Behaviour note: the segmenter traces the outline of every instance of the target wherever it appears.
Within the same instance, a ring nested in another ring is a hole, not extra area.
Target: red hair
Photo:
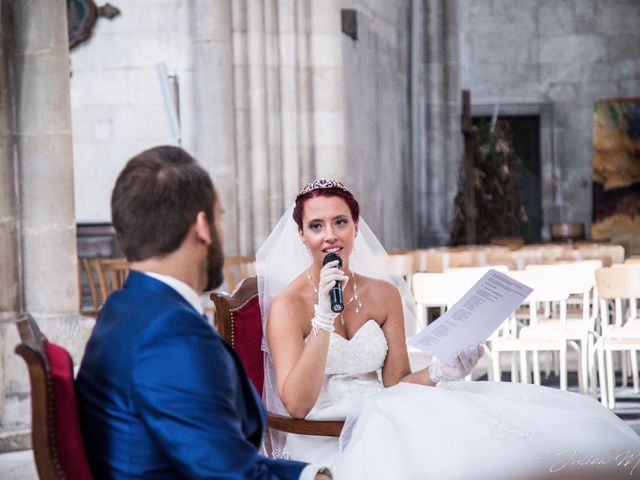
[[[354,222],[357,223],[359,219],[359,215],[360,211],[358,202],[350,191],[346,189],[338,187],[330,187],[326,188],[317,188],[296,196],[295,205],[292,216],[301,231],[303,227],[302,219],[304,202],[310,198],[321,197],[332,197],[336,196],[342,198],[346,203],[350,210]]]

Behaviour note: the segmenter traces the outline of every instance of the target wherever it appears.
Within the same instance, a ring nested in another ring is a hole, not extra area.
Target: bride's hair
[[[302,219],[304,202],[309,199],[322,196],[325,197],[332,197],[336,196],[342,198],[346,203],[350,210],[354,222],[358,224],[360,209],[358,202],[350,191],[340,183],[335,181],[321,179],[313,182],[306,186],[296,198],[292,216],[299,229],[302,230],[303,226]],[[313,186],[321,181],[325,181],[328,186]]]

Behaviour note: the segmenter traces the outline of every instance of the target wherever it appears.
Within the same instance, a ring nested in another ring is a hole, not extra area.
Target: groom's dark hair
[[[196,219],[198,212],[203,211],[212,226],[214,221],[215,190],[209,174],[198,164],[194,158],[181,148],[173,146],[159,146],[144,151],[130,159],[118,177],[111,196],[112,222],[116,231],[117,242],[129,261],[141,261],[151,257],[164,255],[172,252],[179,247]],[[212,235],[217,234],[212,227]]]

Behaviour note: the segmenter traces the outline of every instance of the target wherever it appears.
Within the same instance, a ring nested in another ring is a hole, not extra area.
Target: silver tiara
[[[321,178],[313,181],[307,185],[302,190],[299,195],[305,194],[313,190],[320,189],[334,188],[338,188],[348,192],[349,191],[341,182],[334,180]]]

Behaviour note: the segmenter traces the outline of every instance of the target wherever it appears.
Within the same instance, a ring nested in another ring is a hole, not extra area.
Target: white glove
[[[435,357],[432,364],[427,368],[432,381],[436,383],[447,381],[452,381],[459,380],[469,375],[484,353],[483,345],[479,344],[476,346],[469,346],[467,351],[459,351],[456,357],[455,365],[450,365],[442,362]]]
[[[320,271],[320,277],[318,289],[318,302],[314,307],[315,314],[311,321],[312,327],[315,334],[320,329],[330,332],[334,331],[334,320],[339,315],[331,310],[331,302],[329,294],[336,282],[342,282],[342,287],[346,286],[348,279],[337,266],[338,260],[326,263]]]

